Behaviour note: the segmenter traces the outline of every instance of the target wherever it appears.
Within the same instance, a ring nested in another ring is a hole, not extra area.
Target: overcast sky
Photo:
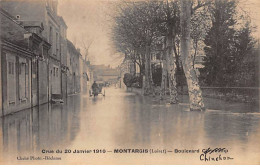
[[[69,40],[76,44],[76,48],[77,47],[81,48],[82,53],[84,54],[83,46],[81,41],[84,41],[86,45],[92,41],[93,41],[89,51],[89,56],[94,64],[103,64],[110,65],[114,67],[121,63],[123,56],[117,55],[115,53],[110,40],[111,15],[112,15],[114,9],[110,2],[117,0],[59,0],[59,10],[58,8],[59,15],[63,16],[64,19],[68,26],[67,36]],[[250,15],[254,24],[260,27],[260,0],[241,0],[243,3],[239,7],[243,10],[247,11]],[[259,30],[258,33],[254,33],[259,36]],[[117,59],[120,57],[122,59]]]
[[[89,51],[89,57],[93,62],[91,63],[98,64],[104,64],[114,66],[116,66],[122,61],[123,57],[122,55],[120,60],[116,59],[120,56],[116,54],[113,48],[110,40],[111,20],[111,12],[113,12],[112,7],[114,5],[109,5],[108,1],[102,0],[104,1],[94,0],[59,0],[59,15],[63,16],[64,19],[68,27],[67,35],[69,40],[76,44],[76,48],[77,47],[81,48],[82,53],[85,54],[82,43],[83,41],[87,45],[92,42]]]

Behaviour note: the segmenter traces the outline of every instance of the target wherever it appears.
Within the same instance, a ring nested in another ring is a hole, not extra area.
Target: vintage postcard
[[[0,7],[0,134],[0,165],[171,165],[260,165],[260,114],[259,107],[260,1],[256,0],[0,0]]]

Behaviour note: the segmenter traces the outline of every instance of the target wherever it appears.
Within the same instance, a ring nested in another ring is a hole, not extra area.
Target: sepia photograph
[[[255,0],[0,0],[0,161],[0,165],[260,165],[260,111],[259,105],[260,35],[260,0]]]

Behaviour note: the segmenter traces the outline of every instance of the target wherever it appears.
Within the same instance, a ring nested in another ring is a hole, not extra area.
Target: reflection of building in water
[[[3,150],[3,133],[2,124],[2,120],[0,117],[0,149]],[[3,163],[4,160],[3,153],[4,152],[0,151],[0,163]]]
[[[68,119],[69,117],[68,124],[68,130],[70,133],[67,138],[68,138],[69,142],[70,141],[74,140],[76,136],[79,131],[80,125],[80,120],[79,116],[80,110],[80,97],[78,96],[74,97],[70,98],[72,99],[68,99],[66,108],[68,112]]]
[[[30,152],[41,152],[41,150],[45,148],[49,149],[55,146],[55,148],[63,147],[64,144],[68,145],[70,141],[74,139],[79,129],[80,120],[79,119],[80,103],[80,99],[78,95],[73,97],[69,97],[68,104],[60,105],[61,104],[53,105],[49,104],[45,104],[35,108],[22,111],[13,115],[7,115],[0,119],[0,121],[2,128],[0,132],[0,142],[3,141],[0,146],[3,151],[0,151],[0,155],[4,152],[20,154]]]
[[[32,132],[31,128],[32,124],[31,115],[31,110],[27,110],[13,115],[9,115],[3,119],[3,139],[4,151],[12,151],[20,153],[20,151],[23,151],[32,150]]]

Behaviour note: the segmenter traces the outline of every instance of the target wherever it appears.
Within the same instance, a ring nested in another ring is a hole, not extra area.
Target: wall
[[[67,27],[64,22],[62,17],[60,17],[61,24],[60,29],[60,52],[61,70],[61,88],[62,96],[63,98],[67,97],[67,42],[66,35]]]
[[[61,43],[59,21],[56,11],[51,11],[57,7],[50,7],[46,0],[21,0],[23,1],[15,0],[2,0],[1,3],[2,8],[15,17],[19,15],[21,21],[38,21],[43,23],[44,29],[42,33],[43,37],[47,39],[52,45],[51,49],[49,50],[50,58],[49,64],[50,62],[49,68],[52,69],[48,71],[53,73],[54,66],[56,72],[52,74],[56,76],[51,76],[49,84],[50,89],[49,90],[49,94],[61,94],[61,69],[59,61],[61,58]],[[46,75],[48,72],[45,68],[47,67],[43,63],[39,63],[39,70],[40,82],[39,86],[40,92],[40,96],[39,98],[41,103],[45,103],[47,99],[46,92],[46,88],[48,88],[48,82],[46,82]],[[43,68],[43,70],[40,69]]]
[[[81,78],[80,80],[81,75],[80,64],[80,60],[79,60],[81,56],[80,53],[75,47],[72,42],[68,41],[67,42],[67,58],[68,62],[67,63],[68,69],[67,78],[68,76],[67,87],[68,85],[67,90],[69,95],[70,94],[79,93],[81,90]]]
[[[32,53],[28,49],[28,39],[24,39],[24,34],[28,33],[19,25],[4,11],[0,8],[1,32],[1,68],[2,74],[1,72],[2,81],[1,79],[2,93],[2,108],[4,111],[4,115],[14,111],[19,111],[19,110],[31,107],[31,63]]]
[[[113,83],[117,81],[118,77],[118,74],[117,76],[113,75],[108,75],[104,76],[100,76],[104,82],[105,81],[113,82]]]
[[[15,50],[11,51],[11,47],[10,50],[8,50],[4,49],[1,55],[2,60],[1,60],[4,65],[1,70],[2,70],[2,74],[3,78],[2,82],[3,92],[3,105],[4,115],[8,114],[8,113],[21,110],[26,108],[30,108],[31,106],[31,59],[29,58],[23,57],[21,53],[17,54]]]
[[[51,88],[51,94],[61,94],[61,79],[60,64],[58,62],[51,60],[50,61],[49,66],[50,72],[49,76],[50,84],[52,85],[48,86]]]
[[[38,70],[39,78],[39,102],[40,104],[47,103],[48,101],[48,66],[46,61],[41,61],[40,59],[38,64],[39,68]]]
[[[89,71],[87,67],[87,62],[82,58],[84,57],[80,57],[80,67],[79,65],[80,69],[80,79],[81,93],[84,94],[88,94],[89,92],[89,88],[91,88],[87,85],[89,85],[89,80],[88,82],[89,76]]]
[[[0,118],[3,114],[2,107],[2,58],[1,60],[2,54],[2,47],[0,46]],[[1,46],[2,41],[0,38],[0,44]]]

